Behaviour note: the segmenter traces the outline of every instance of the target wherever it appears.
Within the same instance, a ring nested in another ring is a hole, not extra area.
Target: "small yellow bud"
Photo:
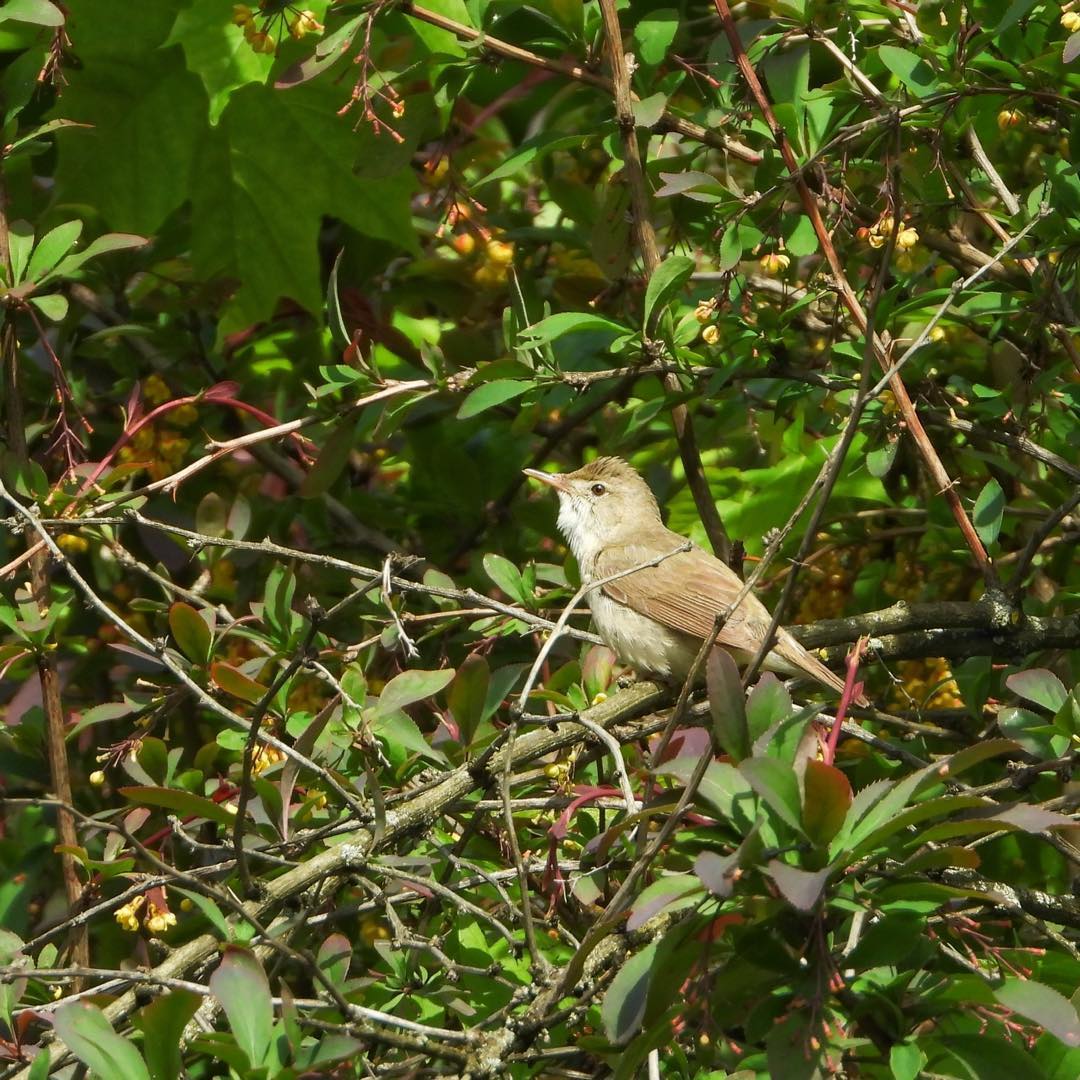
[[[786,271],[790,264],[790,259],[787,254],[779,253],[769,253],[762,256],[759,262],[760,267],[763,273],[772,276],[777,275]]]
[[[700,301],[695,309],[695,318],[699,323],[704,324],[710,320],[716,308],[716,299]]]
[[[710,324],[702,329],[702,339],[709,345],[714,345],[720,340],[720,331],[718,326],[714,324]]]
[[[274,53],[276,49],[275,43],[271,35],[263,31],[256,31],[246,36],[252,50],[257,53],[270,54]]]
[[[489,262],[498,266],[508,266],[513,262],[514,252],[514,248],[513,244],[493,240],[488,242],[486,249],[487,258]]]
[[[601,691],[592,697],[591,705],[595,706],[607,701],[608,696],[605,692]]]
[[[462,233],[454,236],[452,242],[452,246],[457,253],[463,257],[467,257],[475,250],[476,242],[475,237],[470,233]]]
[[[1072,11],[1062,13],[1060,17],[1060,23],[1068,32],[1072,33],[1080,30],[1080,12]]]
[[[252,22],[254,18],[254,14],[251,8],[245,4],[235,4],[233,7],[232,21],[235,26],[244,27]]]
[[[309,10],[304,10],[297,14],[289,25],[289,33],[295,40],[299,40],[309,33],[320,32],[325,28],[319,23],[314,14]]]
[[[934,326],[931,330],[928,336],[931,343],[938,343],[945,340],[946,336],[946,331],[940,326]]]
[[[887,236],[875,231],[870,231],[866,238],[870,246],[875,249],[880,249],[886,244]]]
[[[1013,109],[1003,109],[998,113],[997,122],[1000,130],[1006,130],[1018,126],[1023,122],[1024,116],[1021,111]]]
[[[57,545],[65,554],[74,555],[85,553],[89,547],[89,543],[86,538],[76,534],[67,533],[60,536],[56,541]]]
[[[908,227],[901,230],[897,236],[896,243],[897,247],[903,251],[908,251],[918,244],[919,238],[918,232],[913,228]]]
[[[94,786],[102,786],[105,781],[105,773],[101,770],[94,770],[89,777],[89,782]]]

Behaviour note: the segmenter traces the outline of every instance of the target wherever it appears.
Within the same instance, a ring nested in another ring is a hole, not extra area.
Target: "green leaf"
[[[725,649],[713,648],[706,663],[706,682],[709,705],[717,741],[736,765],[749,755],[751,743],[745,708],[745,697],[737,665],[729,653]]]
[[[377,712],[382,717],[425,699],[441,691],[454,679],[456,673],[452,667],[438,670],[427,670],[413,669],[407,670],[391,679],[383,689],[378,699]]]
[[[917,1080],[927,1060],[925,1055],[915,1043],[911,1042],[895,1043],[890,1049],[889,1061],[890,1069],[894,1080]]]
[[[831,872],[830,868],[810,872],[772,859],[766,866],[766,870],[786,900],[799,910],[809,912],[816,906]]]
[[[48,0],[6,0],[0,12],[0,24],[9,20],[50,27],[59,27],[65,24],[65,14]]]
[[[345,467],[355,443],[355,434],[360,415],[350,412],[341,418],[320,452],[315,464],[305,477],[299,489],[300,498],[309,499],[323,495],[337,479]]]
[[[644,302],[643,329],[647,330],[657,309],[667,303],[688,281],[695,268],[695,261],[688,256],[676,255],[668,258],[659,266],[649,279]]]
[[[225,950],[221,963],[210,977],[209,988],[223,1008],[237,1042],[253,1068],[261,1067],[268,1060],[273,1034],[273,1009],[269,984],[262,966],[250,951],[229,945]]]
[[[784,821],[795,830],[802,832],[801,807],[798,784],[794,769],[774,757],[753,757],[741,762],[739,771],[749,784],[780,817]]]
[[[57,194],[61,202],[91,205],[113,229],[151,234],[191,195],[191,179],[205,130],[206,96],[198,80],[184,69],[181,51],[157,49],[176,14],[170,5],[146,5],[160,10],[132,16],[133,5],[105,0],[78,0],[69,5],[73,19],[78,19],[80,66],[65,73],[68,83],[56,112],[62,117],[93,126],[92,136],[78,130],[58,133]],[[109,38],[99,30],[111,20],[125,31]]]
[[[171,632],[178,646],[187,658],[197,664],[205,664],[209,659],[212,647],[212,632],[207,622],[194,607],[182,601],[178,601],[170,606],[168,619]]]
[[[893,73],[913,96],[921,99],[929,96],[939,89],[937,76],[929,64],[911,51],[890,45],[881,45],[878,49],[878,55],[888,70]]]
[[[230,828],[234,825],[236,818],[225,806],[205,797],[184,790],[173,788],[142,786],[127,786],[119,789],[119,794],[136,804],[142,806],[154,806],[173,811],[185,818],[205,819]]]
[[[461,420],[468,419],[493,407],[519,396],[532,388],[534,384],[526,380],[496,379],[490,382],[482,384],[471,391],[460,407],[456,417]]]
[[[8,235],[13,284],[17,284],[23,281],[26,268],[29,261],[34,242],[34,232],[32,227],[29,223],[20,220],[10,224]]]
[[[899,446],[899,439],[890,439],[880,448],[869,451],[865,457],[867,469],[871,476],[881,479],[888,474],[895,460]]]
[[[654,67],[662,63],[679,27],[679,12],[672,8],[659,8],[643,14],[634,27],[633,38],[636,54],[643,64]]]
[[[808,217],[801,215],[796,220],[794,226],[785,236],[785,248],[790,255],[796,258],[807,256],[816,252],[818,248],[818,238],[812,222]]]
[[[196,0],[178,13],[166,45],[179,44],[183,49],[187,69],[200,79],[209,98],[208,120],[213,125],[217,124],[233,93],[249,83],[265,83],[274,65],[274,56],[256,53],[245,39],[243,29],[222,18],[222,7],[218,0]]]
[[[927,1051],[932,1046],[940,1046],[949,1051],[966,1070],[970,1080],[1045,1080],[1045,1075],[1033,1061],[1028,1051],[1000,1036],[984,1032],[980,1034],[955,1034],[924,1040]]]
[[[994,993],[999,1003],[1039,1025],[1070,1047],[1080,1047],[1080,1019],[1072,1002],[1050,986],[1033,980],[1008,977]]]
[[[267,692],[268,688],[252,679],[234,667],[224,662],[218,661],[211,664],[210,669],[211,680],[218,688],[235,697],[253,704],[259,702]]]
[[[1021,698],[1039,705],[1055,714],[1062,708],[1068,699],[1068,693],[1058,677],[1052,672],[1046,669],[1032,669],[1012,674],[1006,678],[1006,686]]]
[[[386,744],[388,753],[395,765],[400,765],[409,755],[416,754],[441,764],[447,762],[444,754],[430,745],[414,721],[404,711],[383,712],[376,709],[371,724],[372,733]]]
[[[37,244],[30,259],[26,275],[29,281],[37,281],[46,273],[54,268],[59,261],[71,250],[81,233],[83,226],[82,220],[73,220],[60,225],[45,234]]]
[[[627,1042],[639,1028],[644,1017],[652,974],[652,967],[658,945],[652,942],[625,962],[619,970],[605,994],[601,1006],[601,1016],[608,1039],[615,1045],[621,1045]]]
[[[765,672],[751,691],[746,701],[746,710],[750,739],[754,742],[792,715],[793,707],[790,695],[780,679],[773,672]]]
[[[1000,485],[995,479],[991,479],[985,485],[976,500],[973,513],[973,524],[978,535],[984,544],[992,544],[997,538],[1001,527],[1005,503],[1004,494]]]
[[[532,600],[526,589],[519,570],[511,561],[495,553],[489,553],[484,556],[483,561],[484,570],[497,587],[511,599],[524,606],[529,606]]]
[[[807,761],[804,777],[804,799],[802,820],[806,833],[814,844],[827,846],[842,826],[853,798],[850,783],[846,775],[838,769],[821,761],[812,759]]]
[[[67,314],[70,307],[65,296],[58,294],[49,294],[42,296],[29,296],[29,302],[39,309],[47,318],[54,322],[60,322]]]
[[[170,1080],[183,1075],[184,1069],[180,1050],[183,1031],[204,999],[200,995],[184,990],[174,990],[166,993],[138,1011],[134,1018],[135,1024],[143,1033],[142,1045],[152,1080]]]
[[[590,313],[564,312],[549,316],[523,329],[519,336],[524,346],[530,348],[549,343],[571,333],[589,331],[606,331],[613,335],[624,335],[628,332],[625,327],[608,319]]]
[[[417,246],[409,202],[417,182],[407,159],[389,175],[357,175],[353,164],[361,161],[390,170],[400,149],[385,137],[379,142],[355,131],[353,118],[339,116],[340,90],[328,79],[316,79],[283,92],[252,83],[233,93],[216,129],[201,131],[190,182],[193,227],[192,256],[196,273],[209,278],[228,277],[240,283],[220,331],[225,332],[271,316],[280,297],[290,297],[310,312],[320,311],[324,299],[318,240],[324,217],[335,217],[364,236],[412,251]]]
[[[589,136],[583,135],[563,135],[550,133],[536,136],[521,143],[516,150],[507,157],[494,169],[473,184],[474,190],[493,182],[514,175],[533,163],[559,149],[574,147],[580,148]]]
[[[95,239],[82,251],[64,258],[49,272],[43,276],[41,284],[55,278],[70,278],[88,261],[100,255],[123,250],[128,250],[145,246],[148,242],[145,237],[126,233],[109,233]]]
[[[74,1002],[57,1008],[54,1018],[54,1027],[57,1035],[77,1057],[98,1077],[114,1080],[150,1080],[150,1075],[134,1044],[114,1032],[103,1012],[95,1006],[85,1002]]]

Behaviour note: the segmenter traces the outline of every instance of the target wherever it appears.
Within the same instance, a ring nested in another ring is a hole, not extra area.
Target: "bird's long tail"
[[[844,689],[844,680],[832,671],[808,651],[786,631],[780,631],[774,652],[798,670],[832,689],[838,694],[842,694]],[[863,694],[854,700],[855,704],[865,707],[869,706],[869,701]]]

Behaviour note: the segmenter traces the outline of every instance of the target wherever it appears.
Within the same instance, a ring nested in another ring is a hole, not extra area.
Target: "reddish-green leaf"
[[[737,765],[750,754],[750,737],[745,706],[745,696],[737,665],[727,650],[713,648],[706,662],[706,682],[709,705],[717,741]]]
[[[1055,714],[1064,705],[1068,697],[1068,691],[1054,673],[1045,669],[1031,669],[1010,675],[1006,680],[1007,687],[1020,697],[1043,707]]]
[[[461,743],[466,746],[470,745],[483,715],[490,679],[490,671],[486,658],[476,653],[468,655],[459,667],[448,692],[448,703],[451,714],[459,730]]]
[[[273,1035],[273,1009],[269,984],[265,972],[253,954],[248,950],[235,947],[227,947],[221,962],[209,981],[211,991],[225,1011],[231,1030],[252,1067],[257,1068],[267,1060]]]
[[[219,661],[212,664],[210,670],[211,678],[215,685],[230,695],[252,703],[260,701],[265,694],[268,688],[257,682],[230,665]]]
[[[755,757],[743,761],[739,767],[739,771],[755,791],[761,796],[771,809],[791,827],[801,832],[801,806],[797,779],[793,769],[777,759],[769,757]]]
[[[701,893],[701,882],[695,875],[685,874],[664,876],[645,888],[634,902],[627,923],[627,929],[631,931],[638,929],[657,914],[672,907],[680,908],[696,903]]]
[[[827,845],[840,830],[852,801],[852,790],[846,774],[834,767],[818,760],[809,760],[806,765],[804,781],[803,825],[808,836],[816,845]]]
[[[320,945],[317,957],[317,965],[335,985],[340,987],[347,977],[352,957],[352,946],[348,938],[344,934],[337,933],[329,935]]]
[[[658,946],[654,943],[647,946],[622,965],[605,994],[601,1007],[601,1016],[608,1039],[617,1046],[627,1042],[638,1029],[645,1014],[649,987],[652,976],[652,966]]]

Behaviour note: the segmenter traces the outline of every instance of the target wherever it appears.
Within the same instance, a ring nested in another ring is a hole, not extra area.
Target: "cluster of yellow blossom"
[[[126,446],[119,451],[118,458],[122,463],[144,462],[152,479],[159,480],[175,471],[183,460],[192,442],[176,429],[192,425],[198,419],[198,410],[190,403],[171,410],[160,421],[141,427]],[[143,384],[143,397],[148,404],[156,407],[175,396],[163,379],[154,373]]]
[[[245,40],[255,53],[271,54],[275,52],[277,44],[271,31],[274,23],[279,18],[278,14],[272,14],[264,18],[261,27],[258,20],[260,16],[248,4],[234,4],[232,22],[243,30]],[[324,28],[311,10],[293,10],[292,18],[288,18],[284,12],[279,13],[281,20],[286,23],[288,32],[293,39],[299,40],[311,33],[321,32]],[[260,12],[265,12],[268,3],[264,0],[259,5]]]
[[[472,273],[473,281],[482,288],[494,290],[500,288],[507,282],[514,257],[514,244],[496,239],[491,239],[484,245],[480,263]]]
[[[263,744],[259,744],[252,757],[252,769],[255,775],[259,775],[272,766],[284,760],[285,754],[275,747]]]
[[[892,692],[893,703],[901,707],[910,706],[912,701],[928,709],[947,709],[963,707],[963,699],[946,658],[935,657],[900,661],[898,672],[901,682]]]
[[[895,224],[893,217],[886,215],[868,230],[860,230],[869,245],[875,249],[879,249],[885,245],[893,231]],[[919,242],[919,234],[915,228],[901,224],[896,239],[896,247],[901,252],[907,252],[914,248]]]
[[[871,548],[867,545],[832,547],[808,565],[804,571],[804,579],[807,583],[801,595],[795,618],[796,623],[807,623],[828,618],[838,618],[845,614],[853,583],[858,572],[870,557]],[[828,539],[827,534],[822,534],[821,539]]]
[[[1060,23],[1068,32],[1073,33],[1080,31],[1080,12],[1074,11],[1065,11],[1060,17]]]

